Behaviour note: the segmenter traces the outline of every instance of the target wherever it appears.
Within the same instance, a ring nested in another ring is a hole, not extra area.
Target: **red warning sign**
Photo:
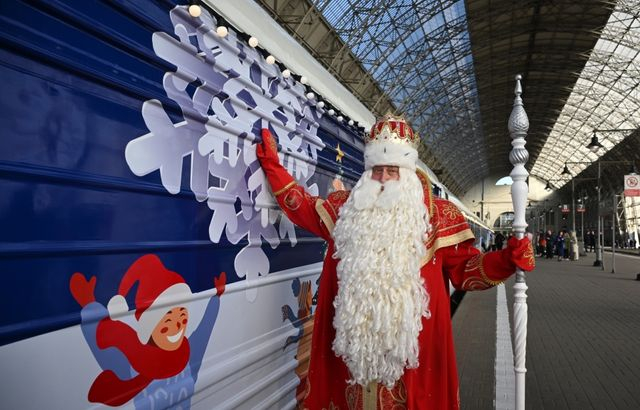
[[[624,175],[624,195],[628,197],[635,196],[640,196],[640,176],[636,174],[629,175]]]

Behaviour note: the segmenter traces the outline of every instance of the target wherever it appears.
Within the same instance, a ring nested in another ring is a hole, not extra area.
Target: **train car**
[[[495,232],[488,226],[475,214],[455,196],[450,193],[448,195],[449,200],[457,206],[461,211],[469,224],[471,229],[474,234],[475,238],[474,246],[482,251],[487,251],[491,237]]]
[[[305,86],[266,61],[262,54],[231,28],[225,37],[216,34],[216,17],[205,9],[197,19],[188,14],[187,5],[147,1],[99,2],[54,1],[44,2],[2,2],[2,76],[5,84],[0,112],[3,134],[0,161],[2,192],[2,236],[0,270],[3,276],[0,360],[4,377],[0,407],[16,409],[79,409],[106,406],[137,408],[293,408],[307,367],[314,298],[326,244],[295,226],[278,211],[255,155],[255,136],[267,127],[279,138],[283,163],[312,194],[326,196],[331,190],[353,184],[362,169],[362,131],[338,121],[308,96]],[[175,349],[186,337],[190,349]]]
[[[486,251],[489,243],[490,243],[490,236],[495,232],[488,226],[476,215],[443,185],[437,176],[423,161],[418,161],[418,168],[427,174],[432,185],[433,195],[440,198],[449,200],[458,207],[461,212],[465,217],[475,237],[474,246],[480,250]]]
[[[326,247],[323,241],[295,227],[277,208],[255,155],[255,141],[262,128],[268,128],[278,137],[283,164],[312,195],[327,196],[332,190],[351,188],[363,170],[361,129],[340,120],[314,98],[300,79],[285,75],[234,29],[219,33],[216,15],[204,8],[198,18],[189,15],[186,2],[131,0],[112,2],[7,0],[0,5],[2,42],[0,70],[4,83],[2,95],[0,157],[1,208],[0,271],[2,275],[0,350],[3,378],[0,407],[8,409],[78,409],[116,407],[140,409],[293,408],[304,393],[318,280]]]

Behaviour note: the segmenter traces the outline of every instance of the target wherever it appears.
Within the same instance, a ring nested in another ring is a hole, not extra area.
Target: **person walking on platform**
[[[573,259],[574,261],[579,259],[579,246],[576,231],[571,230],[570,235],[570,239],[571,251],[570,255],[572,261]]]
[[[474,236],[460,211],[449,201],[433,197],[430,183],[426,174],[416,168],[418,138],[405,120],[388,114],[376,123],[366,141],[364,156],[365,170],[352,191],[335,191],[325,199],[309,195],[280,164],[274,136],[265,128],[256,152],[279,206],[293,223],[327,240],[328,246],[319,286],[306,394],[301,407],[311,409],[357,409],[393,406],[398,408],[452,410],[460,409],[457,374],[450,316],[449,281],[458,289],[470,291],[491,288],[512,275],[517,267],[527,271],[533,269],[535,262],[530,240],[511,238],[504,250],[482,253],[473,246]]]
[[[589,252],[589,230],[585,230],[583,233],[583,248],[585,252]]]
[[[595,236],[595,232],[592,230],[590,230],[588,234],[588,240],[589,248],[591,252],[595,252],[596,240]]]
[[[545,233],[541,230],[538,235],[538,252],[537,252],[539,256],[544,257],[546,256],[546,249],[547,243]]]
[[[546,247],[546,258],[553,258],[554,250],[554,237],[551,229],[548,229],[545,237]]]
[[[500,232],[497,232],[495,238],[496,250],[500,250],[503,248],[505,239],[504,235]]]
[[[558,261],[562,261],[564,257],[565,242],[564,237],[564,231],[560,231],[557,236],[555,241],[556,251],[558,257]]]

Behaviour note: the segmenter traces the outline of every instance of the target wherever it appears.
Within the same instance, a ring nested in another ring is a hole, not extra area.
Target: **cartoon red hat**
[[[141,257],[133,263],[122,278],[117,294],[110,299],[107,307],[110,317],[115,320],[129,310],[125,297],[137,281],[138,283],[135,304],[136,308],[135,316],[137,320],[136,331],[141,342],[147,344],[153,330],[162,318],[172,307],[181,306],[187,306],[192,296],[191,290],[180,274],[167,269],[156,255],[149,254]]]

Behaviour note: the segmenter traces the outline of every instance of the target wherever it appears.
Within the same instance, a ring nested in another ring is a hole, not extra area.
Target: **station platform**
[[[616,253],[616,274],[611,273],[611,252],[604,252],[605,270],[592,266],[596,256],[592,252],[578,261],[561,261],[538,258],[536,270],[527,275],[528,328],[526,366],[526,409],[640,409],[640,303],[640,282],[635,279],[640,270],[640,257]],[[500,336],[500,323],[512,323],[514,278],[503,287],[481,292],[467,292],[454,315],[453,323],[460,382],[461,409],[513,409],[514,397],[513,361],[510,347],[500,343],[511,338]]]

